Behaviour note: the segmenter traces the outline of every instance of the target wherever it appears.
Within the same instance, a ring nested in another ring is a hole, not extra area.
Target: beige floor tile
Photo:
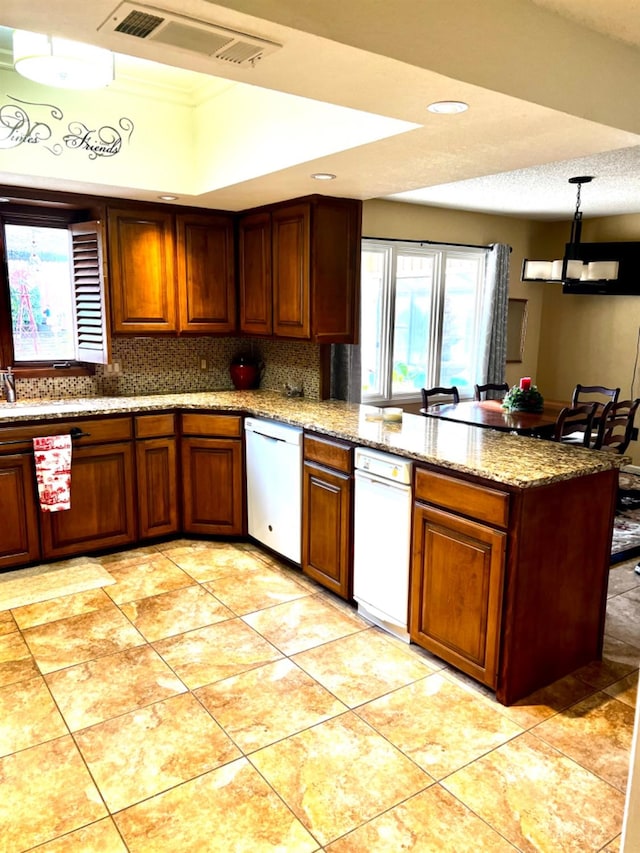
[[[638,690],[638,672],[636,671],[617,682],[604,689],[606,693],[629,705],[634,708],[636,707]]]
[[[0,611],[0,636],[2,636],[16,631],[18,627],[12,614],[11,611]]]
[[[103,555],[97,558],[100,563],[110,572],[113,568],[122,567],[140,562],[145,562],[158,555],[159,549],[155,546],[143,546],[141,547],[119,551],[109,554]]]
[[[201,586],[197,584],[121,605],[121,610],[149,642],[177,635],[187,631],[213,624],[234,617],[233,613],[229,610],[215,597]]]
[[[32,853],[127,853],[127,849],[111,818],[105,818],[94,823],[39,846]]]
[[[443,781],[442,785],[518,848],[526,853],[535,851],[577,853],[599,850],[620,833],[624,803],[623,794],[530,733],[525,733],[458,771]]]
[[[634,721],[634,708],[599,691],[536,727],[534,734],[623,792],[626,788]]]
[[[264,563],[261,559],[247,551],[238,548],[232,545],[223,547],[204,549],[190,549],[185,552],[164,552],[182,569],[199,582],[212,581],[236,573],[264,567]]]
[[[573,675],[569,675],[541,689],[510,706],[503,706],[495,701],[495,707],[523,728],[529,728],[536,725],[588,696],[594,692],[592,687],[579,678]]]
[[[31,653],[22,636],[19,632],[13,632],[8,634],[0,636],[0,686],[16,683],[40,675],[37,665]]]
[[[172,590],[193,585],[193,579],[162,554],[157,553],[145,559],[121,566],[112,566],[108,570],[117,583],[105,589],[115,603],[119,604],[145,598]]]
[[[608,635],[635,647],[640,649],[640,622],[637,618],[640,592],[640,588],[630,590],[607,600],[606,630]]]
[[[23,634],[41,672],[45,674],[109,654],[144,644],[144,639],[119,609],[111,605],[111,607],[26,629]]]
[[[54,703],[42,677],[38,677],[0,688],[0,757],[67,734],[68,730]]]
[[[237,618],[156,642],[154,646],[162,657],[191,690],[263,665],[283,657],[278,650],[243,622]]]
[[[25,629],[60,619],[91,612],[104,608],[113,608],[113,602],[101,588],[81,592],[52,599],[44,602],[24,606],[11,611],[20,629]]]
[[[247,569],[206,583],[205,587],[238,615],[242,615],[309,595],[309,591],[280,573],[263,564],[260,568]]]
[[[635,588],[640,586],[640,576],[636,575],[634,569],[638,562],[638,557],[634,559],[622,562],[611,567],[608,580],[608,596],[611,597]]]
[[[251,752],[346,711],[346,707],[325,689],[292,663],[285,659],[196,690],[197,697],[245,752]]]
[[[64,718],[71,731],[76,731],[135,709],[141,708],[174,695],[186,692],[186,687],[157,654],[153,649],[146,647],[130,649],[49,674],[45,679]]]
[[[621,847],[621,836],[619,836],[603,848],[603,853],[620,853]]]
[[[605,632],[602,660],[593,662],[579,669],[573,674],[584,681],[595,689],[603,689],[639,668],[640,664],[640,648],[618,639]]]
[[[358,708],[357,713],[371,725],[435,778],[440,779],[483,754],[521,733],[523,729],[483,701],[437,673]]]
[[[291,655],[333,640],[365,629],[367,625],[358,615],[347,615],[315,596],[306,597],[272,607],[243,617],[244,621],[265,637],[286,655]]]
[[[324,845],[430,785],[433,780],[352,712],[347,713],[251,754],[250,760],[313,835]]]
[[[198,701],[190,694],[182,694],[102,723],[76,734],[76,742],[111,812],[115,812],[238,758],[242,754]]]
[[[71,737],[65,736],[0,759],[0,836],[3,853],[17,853],[106,816],[106,809]]]
[[[373,629],[367,629],[296,655],[293,660],[307,672],[349,706],[354,707],[390,692],[395,689],[425,677],[434,671],[424,660],[414,654],[408,646],[393,645]]]
[[[10,572],[0,573],[0,610],[14,609],[22,606],[113,584],[113,579],[96,558],[84,556],[47,564],[43,564]]]
[[[326,847],[327,853],[394,853],[404,851],[415,853],[506,853],[515,853],[515,848],[450,794],[438,785],[433,786],[388,811]]]
[[[267,853],[310,853],[318,849],[318,845],[245,758],[235,761],[117,814],[115,820],[132,853],[175,853],[181,851],[216,853]]]

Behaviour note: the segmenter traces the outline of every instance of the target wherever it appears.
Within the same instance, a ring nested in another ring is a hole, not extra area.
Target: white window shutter
[[[106,364],[109,360],[109,347],[108,310],[103,251],[104,238],[104,228],[100,221],[74,223],[69,226],[71,250],[72,280],[76,329],[76,359],[85,363]]]

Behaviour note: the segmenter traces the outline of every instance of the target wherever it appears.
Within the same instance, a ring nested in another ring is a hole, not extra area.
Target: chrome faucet
[[[0,376],[4,388],[5,396],[7,403],[12,403],[16,402],[16,397],[15,376],[11,367],[7,367],[6,371],[0,371]]]

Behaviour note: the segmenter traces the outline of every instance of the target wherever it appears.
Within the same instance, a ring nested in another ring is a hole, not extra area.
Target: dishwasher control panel
[[[403,484],[410,484],[412,463],[404,458],[369,448],[357,447],[355,451],[355,467],[370,474]]]

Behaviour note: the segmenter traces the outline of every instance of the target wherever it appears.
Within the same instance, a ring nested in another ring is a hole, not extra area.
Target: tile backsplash
[[[29,399],[108,396],[129,396],[159,393],[174,393],[233,389],[228,368],[232,358],[239,352],[252,351],[264,360],[265,368],[260,387],[271,390],[282,390],[284,383],[302,385],[305,397],[318,399],[320,391],[320,346],[306,342],[234,338],[191,337],[186,338],[115,337],[112,342],[111,367],[119,366],[118,373],[99,364],[94,376],[16,380],[18,398]]]

